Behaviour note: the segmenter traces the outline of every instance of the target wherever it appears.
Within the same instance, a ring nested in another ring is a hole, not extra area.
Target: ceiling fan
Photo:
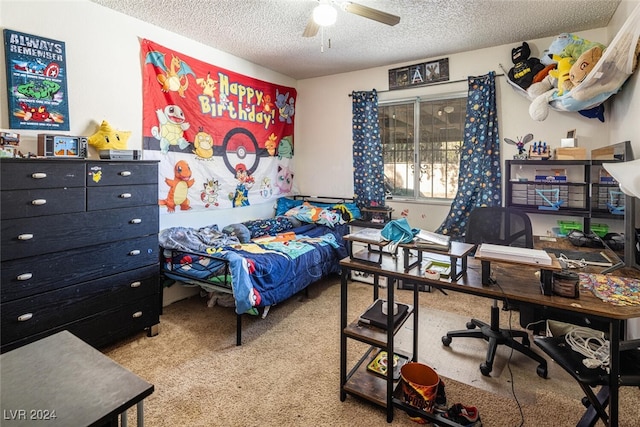
[[[326,1],[318,0],[319,4],[315,8],[311,16],[303,33],[303,37],[314,37],[318,32],[321,27],[331,25],[335,22],[337,15],[337,11],[333,6],[334,4],[344,11],[350,13],[374,20],[381,23],[393,26],[399,23],[400,17],[383,11],[349,1],[344,1],[330,0]]]

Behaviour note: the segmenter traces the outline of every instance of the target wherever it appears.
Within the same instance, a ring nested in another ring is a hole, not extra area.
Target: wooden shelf
[[[367,366],[375,357],[381,348],[372,346],[368,349],[360,360],[353,368],[347,377],[347,381],[343,388],[347,393],[361,397],[378,405],[386,408],[387,404],[387,379],[368,370]],[[398,351],[394,352],[410,360],[410,356]],[[394,380],[394,390],[398,385],[400,380]]]
[[[360,324],[357,320],[352,322],[345,328],[343,332],[347,337],[366,343],[383,348],[386,348],[387,342],[387,330],[373,326]],[[413,313],[414,307],[410,305],[405,316],[399,320],[398,324],[394,329],[393,334],[397,334],[407,320]]]

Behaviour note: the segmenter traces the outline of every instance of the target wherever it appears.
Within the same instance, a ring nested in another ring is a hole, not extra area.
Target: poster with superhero
[[[141,59],[143,67],[143,146],[145,159],[159,159],[159,204],[163,213],[177,213],[186,211],[234,208],[269,202],[282,195],[291,193],[294,174],[293,170],[295,107],[297,93],[294,88],[274,84],[245,76],[187,56],[143,38],[141,42]]]
[[[4,34],[8,101],[9,123],[11,129],[23,129],[36,130],[48,133],[59,131],[66,131],[70,130],[67,85],[66,54],[64,42],[5,29]]]

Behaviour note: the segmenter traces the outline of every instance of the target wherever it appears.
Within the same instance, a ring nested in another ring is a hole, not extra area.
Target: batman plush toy
[[[538,58],[530,57],[531,52],[527,42],[523,42],[522,45],[512,49],[512,59],[514,66],[509,70],[508,75],[509,79],[525,90],[531,85],[536,74],[545,68]]]

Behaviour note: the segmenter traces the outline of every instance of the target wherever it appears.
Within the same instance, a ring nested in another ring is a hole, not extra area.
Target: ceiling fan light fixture
[[[337,10],[329,4],[319,4],[313,11],[313,19],[315,23],[321,26],[328,26],[332,25],[336,22],[337,16]]]

